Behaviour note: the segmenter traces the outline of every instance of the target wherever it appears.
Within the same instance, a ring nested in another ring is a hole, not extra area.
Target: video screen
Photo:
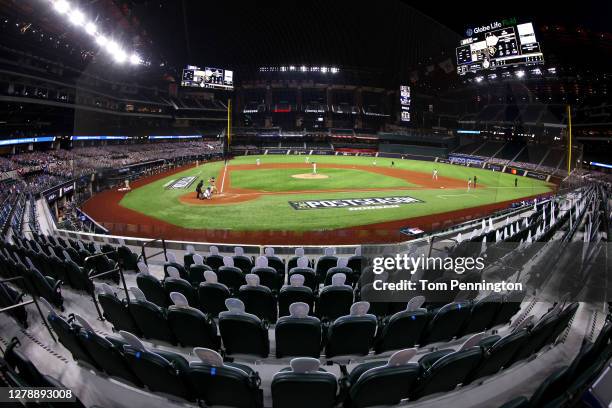
[[[465,32],[470,36],[461,41],[461,45],[456,49],[458,75],[463,75],[469,72],[476,72],[503,66],[512,66],[528,64],[540,64],[544,62],[544,58],[535,34],[532,22],[511,25],[505,22],[494,22],[484,26],[470,28]]]
[[[410,122],[410,114],[411,96],[410,87],[403,84],[400,88],[400,101],[401,111],[400,122]]]
[[[233,71],[218,68],[206,67],[203,69],[193,66],[188,66],[183,72],[181,86],[188,87],[233,90]]]

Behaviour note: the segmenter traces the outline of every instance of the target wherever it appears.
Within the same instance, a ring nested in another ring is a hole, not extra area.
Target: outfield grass
[[[518,188],[514,187],[515,175],[439,163],[405,160],[394,160],[396,168],[429,173],[436,167],[439,171],[439,175],[467,181],[468,177],[478,176],[478,184],[486,187],[468,192],[464,189],[432,189],[396,190],[400,185],[363,184],[363,180],[354,182],[368,172],[347,170],[351,173],[327,179],[334,183],[334,189],[382,187],[389,190],[370,192],[342,192],[264,195],[257,199],[237,204],[208,205],[186,204],[179,201],[180,196],[195,189],[195,183],[187,190],[166,190],[163,186],[170,181],[186,176],[193,175],[206,179],[212,176],[217,176],[222,168],[222,162],[211,163],[170,176],[133,190],[122,199],[119,205],[185,228],[249,230],[286,230],[303,231],[341,228],[395,220],[439,213],[496,203],[551,192],[552,185],[539,180],[518,176]],[[351,211],[345,208],[296,211],[289,205],[287,201],[395,196],[412,196],[423,202],[383,210]],[[269,169],[278,172],[276,177],[266,169],[254,171],[232,170],[232,187],[251,188],[270,191],[288,191],[295,179],[287,178],[287,169]],[[359,157],[319,156],[310,159],[322,164],[335,163],[362,165],[371,165],[375,159],[378,167],[391,165],[391,159]],[[230,163],[230,170],[232,164],[254,164],[257,157],[264,163],[304,163],[304,157],[294,156],[247,156],[237,158]],[[316,180],[315,189],[325,189],[320,182],[326,180]],[[389,182],[403,181],[393,177],[384,177]],[[368,174],[368,178],[373,176],[377,181],[382,179],[380,175]],[[313,189],[310,184],[302,184],[303,189]],[[291,174],[301,172],[294,169]],[[265,178],[260,172],[266,172]],[[314,180],[296,180],[309,182]]]
[[[263,191],[279,192],[288,191],[311,190],[349,189],[382,188],[414,187],[416,185],[399,178],[377,174],[366,171],[350,169],[337,169],[333,168],[319,169],[318,173],[329,177],[325,179],[299,179],[291,177],[296,174],[310,173],[308,169],[299,170],[290,168],[286,169],[281,168],[277,169],[237,170],[231,170],[231,184],[232,188],[253,189]]]

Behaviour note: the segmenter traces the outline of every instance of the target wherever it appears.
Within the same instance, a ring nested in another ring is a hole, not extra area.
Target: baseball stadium
[[[588,0],[571,5],[528,2],[309,1],[71,0],[0,0],[0,407],[175,408],[599,408],[612,407],[612,279],[610,238],[612,233],[612,59],[611,4]]]

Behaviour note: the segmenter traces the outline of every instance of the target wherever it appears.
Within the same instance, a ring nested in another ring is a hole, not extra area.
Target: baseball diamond
[[[117,234],[129,232],[134,235],[152,238],[161,232],[174,239],[207,239],[221,242],[238,238],[248,241],[252,239],[273,243],[312,240],[340,243],[370,243],[402,239],[399,229],[416,226],[425,232],[459,219],[467,219],[506,207],[513,202],[552,193],[554,184],[522,176],[520,186],[514,187],[515,176],[483,169],[440,163],[410,160],[396,160],[391,167],[391,159],[379,158],[375,167],[369,157],[317,156],[318,174],[328,177],[321,179],[295,179],[294,175],[303,173],[312,167],[299,156],[262,155],[237,157],[226,164],[220,160],[143,179],[133,184],[133,190],[126,193],[105,190],[85,203],[84,210],[104,226]],[[163,188],[169,181],[195,177],[193,185],[200,180],[206,181],[213,176],[217,177],[220,191],[209,200],[197,200],[195,191]],[[467,192],[467,179],[478,176],[478,184]],[[433,168],[439,171],[435,181],[431,176]],[[325,208],[317,211],[302,211],[306,208]]]

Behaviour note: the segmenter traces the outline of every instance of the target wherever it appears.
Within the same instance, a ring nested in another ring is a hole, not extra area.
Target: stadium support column
[[[568,126],[568,152],[567,167],[568,175],[569,177],[571,171],[572,149],[572,133],[571,112],[571,106],[567,104]]]
[[[228,99],[227,110],[227,128],[226,137],[224,143],[224,158],[226,161],[229,157],[231,140],[231,119],[232,111],[231,98]]]

